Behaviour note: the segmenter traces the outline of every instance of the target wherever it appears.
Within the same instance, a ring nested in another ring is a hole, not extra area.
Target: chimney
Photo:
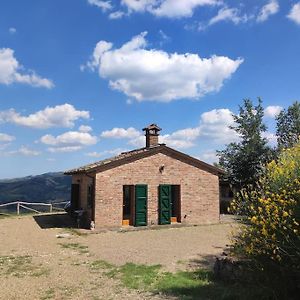
[[[155,124],[152,124],[147,127],[143,128],[143,131],[145,131],[146,141],[146,146],[147,148],[151,147],[156,146],[159,144],[158,141],[159,132],[162,129]]]

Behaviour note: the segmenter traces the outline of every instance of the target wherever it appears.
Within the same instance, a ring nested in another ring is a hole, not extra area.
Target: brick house
[[[123,153],[117,156],[64,172],[72,177],[71,205],[75,209],[83,209],[86,213],[87,224],[94,223],[96,228],[107,227],[119,227],[127,225],[141,226],[176,223],[196,224],[215,223],[219,221],[219,176],[222,170],[171,148],[158,142],[160,129],[156,124],[152,124],[144,129],[146,140],[146,147]]]

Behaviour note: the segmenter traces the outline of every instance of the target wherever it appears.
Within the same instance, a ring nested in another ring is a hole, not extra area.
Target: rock
[[[61,233],[63,234],[58,234],[57,233],[56,238],[70,238],[71,236],[71,234],[67,233]]]

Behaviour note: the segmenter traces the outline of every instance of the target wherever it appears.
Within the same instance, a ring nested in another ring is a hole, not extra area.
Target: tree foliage
[[[233,116],[235,123],[236,124],[230,128],[236,131],[240,138],[239,142],[230,143],[224,151],[218,151],[219,161],[220,165],[225,171],[231,184],[241,187],[247,184],[251,184],[255,183],[261,174],[265,163],[270,159],[271,151],[270,147],[267,144],[267,140],[262,137],[262,133],[266,131],[266,126],[263,122],[264,111],[261,99],[258,99],[258,105],[254,106],[251,100],[245,98],[243,106],[239,106],[239,113]]]
[[[300,134],[300,103],[296,101],[295,103],[288,107],[288,109],[284,109],[280,112],[276,118],[277,124],[277,130],[276,132],[278,144],[278,149],[286,148],[290,148],[298,142]]]

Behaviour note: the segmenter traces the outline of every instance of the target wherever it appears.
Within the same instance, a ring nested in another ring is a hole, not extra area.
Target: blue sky
[[[0,179],[68,169],[145,145],[141,129],[151,123],[156,123],[162,128],[161,141],[172,147],[211,163],[215,160],[215,150],[238,138],[227,126],[233,123],[231,113],[236,113],[242,99],[262,97],[266,112],[265,121],[269,127],[266,137],[274,144],[275,115],[280,109],[288,106],[299,99],[300,59],[300,2],[296,0],[254,0],[250,1],[224,0],[72,0],[8,0],[0,3]]]

